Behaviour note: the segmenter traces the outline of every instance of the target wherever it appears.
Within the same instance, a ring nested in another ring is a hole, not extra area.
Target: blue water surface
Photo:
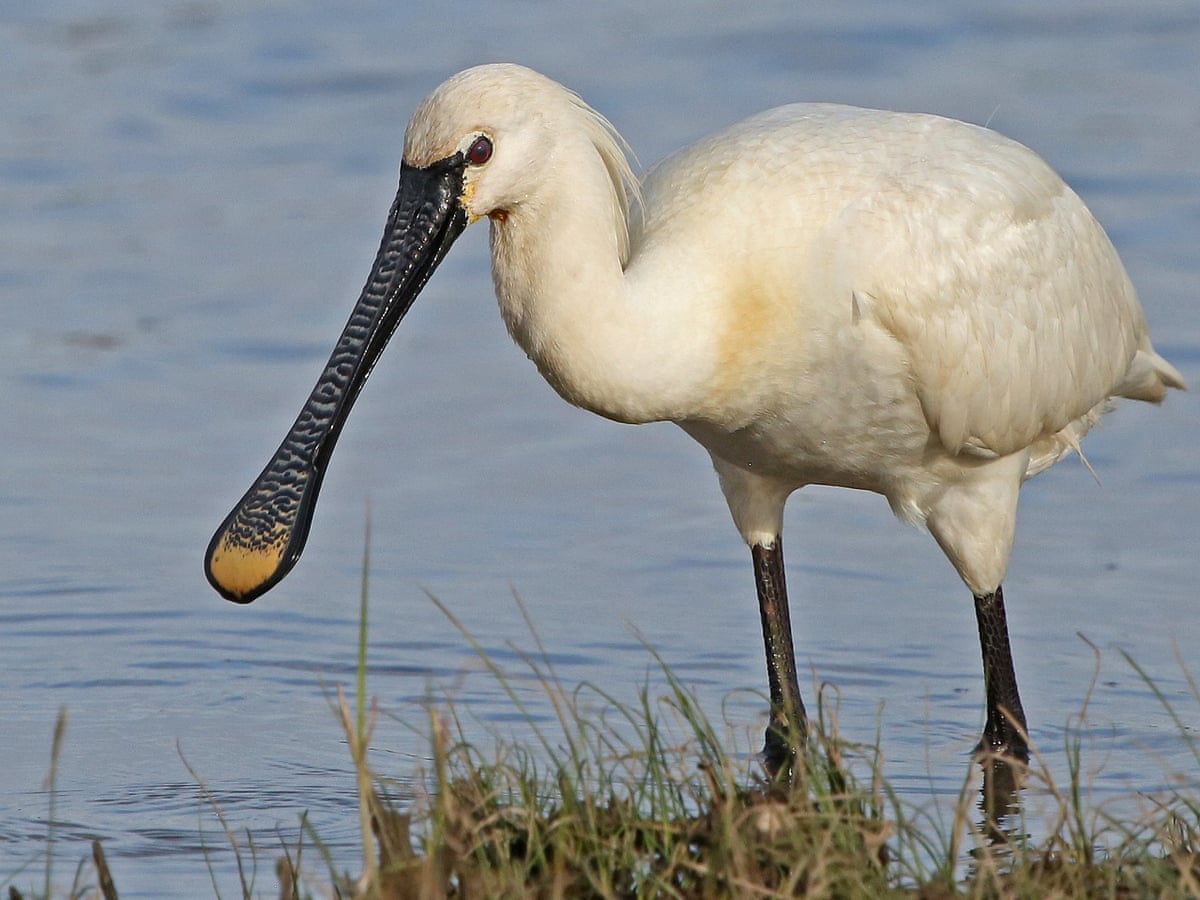
[[[208,537],[275,448],[316,376],[368,271],[393,191],[404,126],[417,101],[453,71],[484,61],[522,61],[570,85],[613,120],[646,165],[689,140],[765,107],[805,98],[928,111],[988,124],[1034,147],[1076,187],[1109,230],[1141,292],[1159,350],[1200,385],[1200,53],[1200,7],[1172,2],[1070,4],[863,0],[837,4],[674,2],[432,4],[72,1],[0,9],[0,832],[0,883],[40,888],[52,832],[55,886],[64,893],[92,838],[103,839],[122,897],[236,895],[237,867],[216,808],[259,862],[255,894],[275,895],[271,863],[307,817],[345,871],[360,863],[352,765],[328,697],[338,684],[352,684],[365,526],[371,516],[371,689],[387,712],[373,740],[375,769],[404,783],[426,762],[427,698],[453,698],[477,734],[528,730],[462,635],[429,599],[436,595],[516,678],[536,720],[552,715],[516,652],[536,648],[513,593],[520,595],[564,684],[593,683],[632,703],[640,686],[666,690],[643,639],[691,686],[741,758],[757,751],[765,708],[761,639],[749,564],[702,450],[671,426],[620,427],[564,405],[507,339],[492,298],[484,227],[469,230],[423,294],[363,393],[331,467],[304,560],[281,587],[248,608],[226,604],[204,582],[200,562]],[[1084,711],[1089,782],[1100,801],[1194,775],[1196,763],[1178,726],[1120,651],[1144,666],[1194,739],[1200,708],[1184,673],[1197,674],[1196,535],[1200,529],[1200,403],[1180,393],[1160,409],[1127,403],[1085,445],[1100,484],[1074,458],[1028,485],[1006,590],[1017,667],[1035,741],[1064,779],[1066,729]],[[803,678],[837,685],[843,734],[883,745],[886,771],[908,804],[954,804],[982,718],[982,683],[970,597],[927,535],[899,526],[877,496],[815,488],[793,498],[787,525],[793,620]],[[51,738],[60,709],[68,715],[49,820]]]

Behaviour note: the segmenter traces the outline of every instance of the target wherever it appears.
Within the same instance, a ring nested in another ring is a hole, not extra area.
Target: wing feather
[[[1140,305],[1110,240],[1077,195],[1031,150],[985,129],[926,116],[926,138],[938,142],[939,153],[902,155],[832,223],[842,253],[843,276],[854,289],[873,298],[874,315],[906,347],[914,384],[931,427],[947,450],[1005,456],[1059,431],[1117,392],[1125,380],[1146,330]]]

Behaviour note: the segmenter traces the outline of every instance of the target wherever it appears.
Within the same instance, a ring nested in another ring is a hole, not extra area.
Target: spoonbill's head
[[[406,131],[402,170],[439,170],[457,192],[456,200],[468,223],[488,215],[503,220],[511,208],[527,200],[540,183],[538,173],[554,159],[554,131],[547,122],[565,91],[552,81],[528,69],[510,65],[489,65],[466,70],[446,81],[418,106]]]
[[[536,72],[514,65],[490,65],[469,69],[449,79],[420,104],[407,129],[398,189],[375,262],[357,304],[311,396],[270,463],[218,529],[209,545],[205,567],[208,580],[226,599],[248,603],[272,587],[290,571],[302,552],[327,461],[358,393],[395,328],[466,225],[486,216],[498,223],[538,206],[551,176],[578,161],[575,151],[599,153],[612,177],[623,232],[626,188],[633,181],[618,140],[608,124],[571,92]]]

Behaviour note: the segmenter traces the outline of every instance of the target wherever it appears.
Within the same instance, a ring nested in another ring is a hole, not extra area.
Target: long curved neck
[[[549,173],[540,193],[506,214],[493,217],[491,238],[495,287],[504,320],[512,336],[559,394],[571,403],[615,420],[631,423],[685,418],[697,383],[704,377],[704,354],[692,336],[698,331],[683,324],[676,285],[657,288],[627,276],[621,257],[620,228],[624,227],[611,178],[600,159],[586,158],[566,176],[560,169]]]

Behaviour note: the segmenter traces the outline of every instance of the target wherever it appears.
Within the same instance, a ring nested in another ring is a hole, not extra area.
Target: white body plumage
[[[993,592],[1003,579],[1014,533],[1018,489],[1023,480],[1053,464],[1081,438],[1115,396],[1157,401],[1184,380],[1151,346],[1139,301],[1108,238],[1077,195],[1032,151],[987,129],[940,117],[801,103],[764,112],[680,151],[651,170],[640,188],[634,184],[615,132],[572,93],[528,69],[489,66],[467,71],[445,83],[418,111],[408,132],[405,158],[416,165],[451,152],[468,124],[459,111],[493,113],[469,124],[496,137],[496,157],[463,194],[472,217],[491,215],[494,275],[501,311],[513,336],[564,399],[620,422],[674,421],[710,451],[738,528],[748,543],[771,543],[780,533],[784,501],[798,487],[819,483],[877,491],[907,521],[926,524],[974,594]]]
[[[751,549],[772,699],[763,759],[772,773],[786,772],[806,733],[788,610],[781,535],[784,503],[795,489],[815,483],[878,491],[903,520],[926,525],[974,595],[988,700],[981,748],[1026,758],[1026,726],[1012,662],[1001,584],[1012,547],[1020,485],[1064,456],[1118,396],[1156,402],[1184,380],[1151,346],[1139,301],[1108,238],[1076,194],[1033,152],[987,129],[937,117],[807,103],[770,110],[677,152],[637,183],[613,127],[569,90],[523,67],[492,64],[451,77],[418,107],[407,130],[399,187],[372,272],[321,377],[276,454],[214,535],[205,561],[209,581],[228,599],[248,603],[284,578],[302,552],[326,465],[354,400],[388,338],[458,235],[470,222],[490,217],[495,288],[506,327],[552,386],[571,403],[622,422],[674,421],[709,451],[736,524]]]

